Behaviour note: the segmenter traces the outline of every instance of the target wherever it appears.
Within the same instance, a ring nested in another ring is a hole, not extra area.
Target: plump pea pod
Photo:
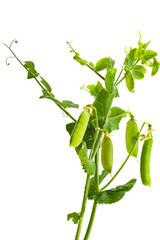
[[[86,131],[90,116],[90,110],[87,108],[85,108],[82,113],[81,113],[79,117],[71,134],[70,141],[70,146],[73,147],[77,147],[81,142],[84,136],[85,132]]]
[[[106,171],[109,173],[111,173],[113,164],[113,145],[111,140],[107,132],[105,132],[105,134],[103,138],[101,152],[101,162],[104,169]]]
[[[128,153],[130,153],[131,150],[135,142],[138,135],[138,127],[136,122],[133,116],[131,116],[131,119],[127,122],[126,129],[126,148]],[[131,154],[131,156],[135,156],[133,157],[137,158],[138,152],[138,147],[139,143],[138,140],[134,148],[134,149]]]
[[[131,93],[134,93],[135,91],[134,87],[135,89],[135,82],[131,71],[129,70],[127,70],[125,74],[125,79],[126,85],[128,89]]]
[[[150,163],[151,153],[153,142],[152,133],[150,129],[151,128],[149,128],[147,136],[148,139],[144,140],[140,161],[140,170],[141,178],[143,185],[148,186],[152,185],[151,184],[150,171]]]

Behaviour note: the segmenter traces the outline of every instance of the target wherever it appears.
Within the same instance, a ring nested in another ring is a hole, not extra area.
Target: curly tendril
[[[15,39],[13,40],[12,40],[9,46],[5,44],[4,45],[11,51],[12,51],[11,48],[13,44],[14,43],[18,43],[18,41],[19,40]],[[9,65],[10,65],[10,62],[9,64],[8,59],[13,58],[15,58],[15,56],[9,56],[11,57],[7,57],[6,60],[6,64]]]

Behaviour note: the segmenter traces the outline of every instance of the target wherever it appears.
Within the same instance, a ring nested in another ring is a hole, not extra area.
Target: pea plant
[[[125,165],[131,156],[135,158],[140,150],[140,141],[143,141],[140,159],[140,174],[142,182],[144,186],[151,186],[150,169],[150,162],[153,139],[153,131],[151,123],[144,121],[141,127],[138,129],[137,121],[135,115],[130,111],[121,109],[120,107],[112,106],[114,99],[120,97],[118,89],[119,84],[125,81],[126,89],[130,94],[134,94],[135,88],[135,81],[142,80],[148,68],[151,70],[151,76],[153,76],[158,72],[160,64],[157,59],[157,52],[147,48],[150,42],[142,43],[142,38],[140,33],[138,43],[136,48],[129,47],[129,50],[125,50],[125,58],[120,71],[118,75],[115,66],[115,61],[109,56],[100,59],[94,64],[80,57],[80,54],[72,47],[71,42],[66,42],[70,50],[73,55],[73,59],[83,66],[87,67],[97,75],[99,79],[96,84],[86,86],[86,89],[94,100],[92,104],[90,103],[85,105],[83,110],[78,119],[75,119],[68,110],[70,108],[77,108],[78,110],[79,105],[69,100],[59,101],[55,96],[50,85],[35,69],[35,64],[31,61],[22,62],[16,55],[12,49],[12,45],[18,41],[14,39],[9,46],[4,44],[12,54],[12,55],[27,72],[27,79],[34,79],[41,88],[42,92],[40,99],[48,99],[54,102],[72,121],[66,124],[66,129],[68,133],[68,140],[70,147],[75,148],[75,152],[79,159],[86,176],[86,181],[84,189],[84,193],[81,206],[80,211],[69,213],[66,220],[72,220],[74,224],[78,224],[74,240],[80,239],[80,235],[82,228],[87,202],[89,200],[93,201],[93,205],[90,217],[83,240],[89,239],[95,216],[98,204],[112,204],[121,200],[127,192],[132,189],[136,182],[137,178],[128,179],[128,182],[110,189],[108,187],[122,170]],[[119,125],[122,119],[127,117],[129,118],[126,127],[125,132],[126,154],[127,156],[122,165],[118,168],[117,172],[112,173],[112,168],[114,162],[112,136],[115,130],[119,130]],[[101,185],[108,174],[112,175],[106,184]],[[100,163],[103,171],[99,174]],[[5,62],[9,65],[8,57]]]

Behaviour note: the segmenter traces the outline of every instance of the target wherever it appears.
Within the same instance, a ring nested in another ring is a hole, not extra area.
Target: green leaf
[[[160,63],[158,62],[156,58],[154,58],[153,61],[152,69],[151,76],[153,76],[158,72]]]
[[[27,79],[29,79],[39,76],[39,73],[35,70],[35,66],[33,62],[31,61],[25,61],[24,64],[25,62],[24,67],[29,71],[28,74]]]
[[[144,44],[141,42],[141,41],[140,39],[138,43],[139,47],[136,51],[135,54],[135,59],[137,60],[142,59],[144,53],[147,47],[151,41],[148,42]]]
[[[105,84],[107,91],[111,94],[112,94],[114,86],[114,82],[117,69],[115,67],[114,69],[108,70],[106,75],[105,78]]]
[[[88,199],[92,200],[92,198],[93,200],[96,194],[96,185],[95,176],[90,179],[90,183],[88,195]],[[101,174],[99,176],[99,184],[101,184],[104,179],[108,174],[108,171],[107,173],[104,169]]]
[[[77,148],[76,146],[76,151],[78,155],[81,162],[82,167],[86,173],[90,175],[94,175],[95,173],[95,162],[92,161],[88,159],[87,146],[85,142],[83,140],[82,142]]]
[[[52,88],[51,87],[45,79],[40,76],[41,80],[41,82],[48,91],[48,92],[52,92]]]
[[[63,100],[62,103],[61,103],[64,108],[79,108],[79,105],[74,103],[71,101],[67,100]]]
[[[42,88],[42,91],[43,95],[39,97],[40,99],[47,98],[45,99],[49,99],[53,101],[55,100],[53,100],[55,96],[54,95],[53,93],[49,93],[49,94],[44,90]]]
[[[120,97],[118,89],[116,86],[114,86],[113,93],[114,98]]]
[[[94,70],[98,72],[103,70],[106,69],[109,63],[109,59],[110,58],[106,57],[101,59],[96,63]]]
[[[113,189],[103,191],[99,193],[95,196],[95,199],[98,204],[111,204],[117,202],[123,198],[126,192],[130,191],[132,189],[136,182],[136,179],[133,179],[131,180],[127,183],[123,185],[118,186],[115,188],[111,188]]]
[[[102,127],[104,123],[104,119],[106,115],[107,110],[110,103],[111,95],[107,92],[108,91],[104,89],[102,90],[101,90],[97,96],[97,97],[94,102],[93,105],[95,108],[96,106],[99,123],[99,126]]]
[[[107,57],[100,59],[96,64],[94,70],[98,72],[103,70],[106,69],[108,70],[106,71],[113,69],[115,62],[111,57]]]
[[[89,62],[88,65],[94,69],[94,64],[91,62]]]
[[[134,48],[130,50],[125,59],[124,63],[124,67],[130,69],[132,67],[136,60],[135,57],[135,53],[137,50],[137,48]]]
[[[89,90],[92,96],[96,97],[103,88],[104,90],[104,88],[100,82],[98,80],[96,85],[88,85],[87,87]]]
[[[127,116],[127,112],[124,110],[118,107],[112,107],[108,118],[106,122],[103,127],[104,130],[109,132],[110,133],[115,130],[118,130],[119,128],[119,126],[121,119],[126,117]]]
[[[146,68],[142,65],[137,65],[133,68],[132,72],[134,79],[138,79],[139,80],[143,79],[146,72]]]
[[[87,64],[88,62],[85,60],[79,57],[79,54],[77,54],[72,58],[81,64],[83,66]]]
[[[158,55],[157,52],[156,52],[152,50],[146,50],[143,55],[142,62],[142,64],[146,63],[147,61],[154,58]]]
[[[95,129],[92,125],[92,124],[89,123],[88,125],[84,136],[83,139],[86,143],[87,145],[87,149],[91,149],[92,147],[93,142],[95,133]],[[66,128],[67,132],[71,135],[72,132],[75,124],[75,122],[71,122],[73,123],[68,123],[66,126]]]
[[[114,67],[115,62],[110,56],[108,59],[108,64],[106,68],[107,68],[107,71],[113,69]]]
[[[67,219],[69,222],[70,218],[72,220],[74,224],[78,224],[78,222],[80,218],[80,214],[76,212],[74,212],[67,215]]]

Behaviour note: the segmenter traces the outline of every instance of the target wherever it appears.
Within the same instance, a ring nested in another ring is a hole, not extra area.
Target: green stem
[[[105,78],[91,67],[90,65],[86,63],[86,66],[96,73],[98,76],[104,80],[105,80]],[[77,56],[77,53],[72,47],[70,43],[71,42],[66,42],[69,46],[73,53],[74,52]]]
[[[119,77],[115,83],[116,86],[120,84],[125,78],[125,74],[118,82]],[[131,70],[137,65],[137,64],[140,60],[139,58],[132,66],[132,67],[128,69]],[[122,69],[120,74],[121,76],[121,74],[124,69]]]
[[[95,155],[97,152],[99,148],[100,142],[103,135],[103,132],[105,131],[100,131],[97,138],[96,145],[95,143],[94,151],[92,155],[92,160],[95,156]],[[108,108],[106,112],[106,116],[104,117],[104,121],[105,123],[109,115],[113,100],[113,97],[111,97],[108,107]]]
[[[99,190],[100,191],[104,190],[115,178],[119,173],[122,169],[131,155],[131,153],[132,153],[137,142],[140,136],[140,134],[145,124],[146,124],[148,123],[144,122],[141,127],[139,132],[137,136],[137,138],[129,154],[124,162],[114,176],[104,187]],[[97,204],[95,200],[93,205],[91,214],[88,226],[86,232],[84,239],[84,240],[88,240],[90,235],[94,220],[96,212],[97,206]]]
[[[86,206],[88,194],[90,181],[90,175],[87,174],[87,177],[85,187],[83,199],[82,204],[80,215],[80,217],[78,225],[76,234],[75,239],[76,240],[78,240],[80,236],[82,226],[83,222],[84,214]]]
[[[85,65],[98,75],[101,79],[105,80],[105,77],[104,77],[96,71],[88,64]]]
[[[99,190],[99,152],[98,150],[95,156],[95,163],[96,167],[95,178],[96,187],[97,193]]]
[[[10,51],[19,63],[24,67],[27,72],[31,74],[38,84],[47,94],[62,111],[74,121],[76,121],[76,119],[64,108],[56,102],[55,101],[54,97],[51,95],[52,94],[48,92],[39,81],[30,70],[25,67],[24,65],[12,50],[12,49],[5,44],[4,44]],[[13,39],[12,43],[14,41]]]
[[[83,217],[86,205],[88,194],[89,188],[89,184],[90,180],[88,175],[87,174],[86,185],[83,199],[81,211],[83,213],[80,213],[80,218],[77,229],[75,240],[78,240],[79,239],[82,226],[83,221]],[[99,132],[98,136],[96,136],[97,140],[95,144],[95,145],[92,156],[91,155],[91,159],[93,159],[97,153],[99,148],[100,143],[103,133],[104,132]],[[110,102],[108,106],[108,107],[105,118],[103,119],[106,121],[108,117],[111,107],[113,101],[113,97],[111,97]],[[96,176],[98,175],[98,171],[97,171],[96,175]],[[99,181],[98,179],[97,183],[98,185],[98,181]],[[96,178],[98,178],[97,176]]]
[[[122,70],[121,70],[117,79],[115,83],[114,84],[115,86],[118,81],[124,69],[122,67]]]
[[[106,187],[110,185],[112,181],[113,181],[123,168],[127,162],[133,151],[139,139],[141,132],[143,128],[146,123],[145,121],[142,125],[140,130],[134,143],[132,148],[127,157],[121,166],[112,178],[105,186],[100,189],[100,191],[104,190]]]
[[[84,240],[88,240],[92,229],[93,224],[95,217],[97,206],[97,204],[94,200],[94,202],[91,215],[87,229],[84,239]]]

